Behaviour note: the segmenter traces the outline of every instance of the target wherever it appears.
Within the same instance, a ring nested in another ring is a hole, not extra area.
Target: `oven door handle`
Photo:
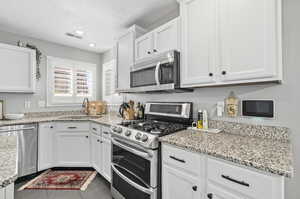
[[[127,146],[119,142],[114,138],[111,139],[112,144],[116,145],[126,150],[135,154],[139,156],[147,159],[152,157],[152,154],[145,152],[139,151],[130,147]]]
[[[120,177],[125,181],[135,188],[145,193],[152,195],[153,193],[153,189],[151,188],[148,189],[141,186],[142,185],[137,184],[128,178],[124,175],[112,164],[111,166],[113,171]]]
[[[157,85],[160,85],[159,74],[161,63],[162,62],[158,62],[155,69],[155,80]]]

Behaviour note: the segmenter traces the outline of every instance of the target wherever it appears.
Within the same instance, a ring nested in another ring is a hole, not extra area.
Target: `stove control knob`
[[[130,136],[132,132],[129,130],[128,129],[125,133],[125,135],[129,137]]]
[[[148,140],[148,136],[147,135],[143,135],[141,138],[141,141],[146,142]]]
[[[136,140],[140,140],[142,136],[142,134],[141,133],[137,133],[135,136]]]
[[[122,128],[120,127],[116,127],[115,132],[116,132],[120,134],[122,133]]]

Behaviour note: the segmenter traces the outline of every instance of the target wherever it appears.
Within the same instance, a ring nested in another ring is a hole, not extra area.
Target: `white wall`
[[[102,77],[102,63],[100,54],[86,51],[53,43],[44,41],[10,33],[4,32],[0,32],[0,42],[9,44],[16,45],[19,40],[35,45],[40,49],[43,55],[42,60],[40,65],[42,78],[37,82],[37,92],[34,94],[14,94],[0,93],[0,99],[5,100],[5,108],[6,112],[31,112],[35,111],[56,110],[64,110],[69,109],[73,111],[74,107],[65,108],[54,107],[50,108],[40,107],[38,105],[38,100],[46,100],[46,56],[51,56],[64,58],[87,62],[97,64],[97,72],[99,75],[99,77]],[[98,84],[97,93],[97,98],[101,99],[102,91],[101,93],[102,78],[97,78],[97,86]],[[25,99],[26,101],[31,100],[31,108],[27,110],[23,108]],[[5,66],[0,66],[1,67]]]
[[[299,128],[300,118],[299,116],[300,108],[299,104],[300,100],[300,93],[299,89],[300,83],[299,79],[300,71],[300,26],[299,22],[300,16],[300,0],[283,0],[283,13],[284,67],[284,80],[283,84],[262,84],[238,86],[215,87],[207,88],[197,88],[194,93],[168,94],[147,94],[125,95],[125,101],[132,99],[136,101],[148,101],[152,100],[163,101],[190,101],[194,102],[195,110],[199,108],[205,108],[209,110],[211,117],[215,117],[215,106],[217,101],[220,101],[227,97],[230,91],[234,91],[241,99],[274,99],[276,104],[276,118],[272,120],[236,119],[239,121],[250,123],[258,123],[262,124],[284,126],[289,127],[292,131],[292,135],[291,137],[293,145],[295,174],[294,178],[286,180],[286,199],[299,199],[300,195],[300,191],[299,187],[300,183],[300,173],[299,175],[300,165],[300,138]],[[114,52],[107,52],[101,57],[107,61],[114,56]],[[228,120],[228,118],[223,118]]]

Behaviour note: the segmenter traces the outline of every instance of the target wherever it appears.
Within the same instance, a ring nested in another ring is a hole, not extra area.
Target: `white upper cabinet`
[[[35,93],[36,71],[36,54],[34,50],[29,49],[11,45],[4,44],[0,43],[0,66],[1,64],[0,71],[0,92],[28,93]]]
[[[215,28],[214,24],[215,18],[215,0],[190,0],[188,1],[183,1],[181,4],[182,30],[182,50],[181,55],[182,59],[181,72],[181,82],[182,86],[187,87],[201,84],[214,83],[215,64]]]
[[[117,74],[116,89],[116,91],[120,91],[125,90],[130,88],[130,68],[134,65],[135,55],[135,39],[139,36],[144,33],[144,30],[134,25],[128,31],[118,38],[117,45],[117,66],[116,70]]]
[[[144,35],[140,37],[135,40],[135,50],[136,52],[135,57],[136,61],[138,61],[145,58],[150,57],[155,54],[165,52],[171,50],[180,50],[180,30],[179,26],[180,18],[175,18],[169,22]]]
[[[136,60],[138,60],[151,56],[152,53],[153,55],[153,34],[151,33],[149,33],[135,40],[135,53]]]
[[[280,20],[277,15],[278,7],[278,0],[244,0],[240,1],[230,0],[219,1],[218,7],[219,13],[218,24],[219,30],[220,61],[219,65],[221,73],[221,81],[232,81],[265,78],[274,78],[279,73],[278,69],[281,64],[280,54],[282,53],[279,47],[280,42],[278,26]]]
[[[282,63],[281,30],[281,5],[280,0],[243,0],[239,1],[231,0],[179,0],[180,4],[182,39],[182,56],[181,73],[182,87],[195,87],[257,82],[278,81],[282,81]]]
[[[156,29],[155,30],[153,33],[153,43],[154,41],[153,48],[153,53],[158,52],[163,52],[171,50],[179,50],[180,46],[180,42],[179,32],[180,34],[179,23],[180,19],[178,18],[175,19],[163,25]]]

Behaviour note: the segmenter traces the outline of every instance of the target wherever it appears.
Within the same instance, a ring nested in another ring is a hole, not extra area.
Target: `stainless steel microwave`
[[[130,75],[130,87],[129,92],[144,92],[167,91],[175,91],[180,89],[180,53],[174,50],[158,54],[153,56],[135,63],[135,65],[131,68]]]

